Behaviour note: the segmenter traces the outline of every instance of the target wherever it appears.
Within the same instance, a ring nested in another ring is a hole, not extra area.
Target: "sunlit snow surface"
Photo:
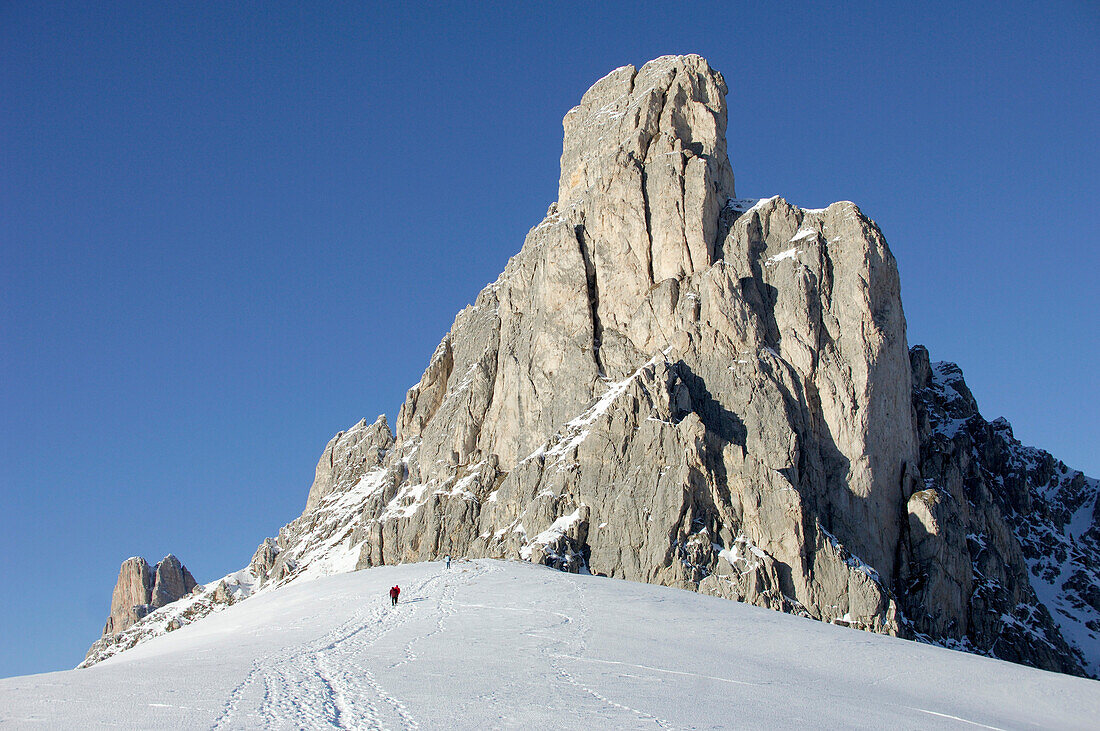
[[[566,574],[527,563],[481,560],[454,562],[449,572],[438,563],[391,566],[297,582],[255,597],[87,669],[0,679],[0,723],[75,728],[100,726],[216,728],[707,728],[800,726],[841,728],[1090,727],[1100,715],[1100,683],[826,624],[685,591],[597,577]],[[390,609],[386,590],[397,582],[403,587],[400,606]]]

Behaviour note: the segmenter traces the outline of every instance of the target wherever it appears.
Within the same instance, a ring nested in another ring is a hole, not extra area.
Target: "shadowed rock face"
[[[1057,670],[1095,673],[1100,649],[1067,644],[1067,626],[1050,617],[1057,596],[1100,610],[1095,553],[1082,552],[1064,532],[1096,503],[1096,481],[1072,478],[1042,527],[1019,528],[1024,512],[1050,496],[1035,483],[1047,474],[1007,467],[1011,435],[995,423],[971,433],[972,445],[934,435],[936,420],[969,418],[978,412],[964,385],[950,393],[935,384],[936,367],[908,349],[896,263],[877,225],[848,201],[809,211],[774,198],[737,199],[726,149],[726,81],[699,56],[672,56],[616,70],[596,83],[565,117],[558,197],[495,282],[458,315],[399,411],[394,438],[383,416],[336,435],[322,454],[304,513],[259,547],[246,573],[256,587],[352,566],[332,556],[343,551],[357,568],[454,556],[518,558],[566,569],[681,587],[864,629],[919,638]],[[1055,575],[1043,557],[1048,549],[1070,556]],[[1034,585],[1036,570],[1054,578]]]
[[[132,557],[122,563],[112,598],[111,612],[103,631],[104,636],[112,635],[128,628],[154,610],[179,599],[192,591],[196,585],[194,578],[175,556],[170,554],[152,568],[143,557]]]
[[[170,554],[155,566],[155,579],[150,602],[155,609],[177,600],[186,595],[196,586],[196,582],[190,573],[175,556]]]
[[[911,349],[914,409],[920,442],[923,487],[907,503],[908,522],[900,593],[905,613],[915,634],[941,643],[1039,667],[1095,677],[1100,673],[1100,518],[1097,512],[1100,482],[1070,468],[1046,452],[1019,444],[1006,420],[985,421],[956,364],[931,361],[923,345]]]

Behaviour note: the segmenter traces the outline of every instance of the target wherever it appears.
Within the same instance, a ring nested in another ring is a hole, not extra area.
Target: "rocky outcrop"
[[[1095,502],[1097,484],[1014,442],[1006,425],[984,424],[960,379],[908,348],[896,263],[878,226],[849,201],[809,211],[779,198],[737,199],[726,149],[726,81],[699,56],[672,56],[616,70],[596,83],[565,118],[558,197],[495,282],[460,312],[400,409],[393,436],[383,416],[336,435],[324,450],[303,514],[258,548],[249,567],[177,607],[170,620],[183,624],[233,601],[305,576],[450,556],[518,558],[561,568],[685,588],[863,629],[912,637],[1068,672],[1092,672],[1100,651],[1069,641],[1054,604],[1098,608],[1094,527],[1079,529]],[[95,657],[171,628],[166,615],[141,621]],[[1100,630],[1086,618],[1080,632]]]
[[[276,558],[279,552],[279,547],[275,540],[267,537],[258,547],[253,556],[249,565],[249,569],[254,576],[266,578],[275,566]]]
[[[156,565],[154,585],[152,591],[150,604],[155,608],[162,607],[187,595],[195,588],[196,582],[190,573],[175,556],[169,555]]]
[[[1097,500],[1100,482],[1069,468],[1046,452],[1020,445],[1005,419],[984,420],[958,366],[947,362],[931,363],[926,349],[916,345],[911,351],[914,409],[919,437],[924,488],[908,499],[908,534],[903,553],[908,559],[899,591],[905,614],[918,637],[1052,670],[1100,676],[1100,519]]]
[[[116,585],[112,595],[111,611],[103,631],[105,637],[122,631],[134,624],[154,610],[177,600],[191,592],[196,585],[194,578],[175,556],[170,554],[152,568],[143,557],[131,557],[122,563]]]
[[[132,625],[147,614],[153,586],[153,572],[147,561],[141,557],[131,557],[122,563],[112,596],[110,613],[103,630],[102,635],[111,635]]]
[[[195,586],[190,574],[172,557],[167,557],[154,571],[145,564],[147,574],[151,575],[148,604],[138,609],[139,620],[106,635],[92,646],[80,667],[88,667],[151,638],[173,631],[258,593],[281,585],[293,579],[354,570],[359,550],[349,551],[347,542],[358,526],[367,496],[376,492],[379,476],[388,474],[382,465],[393,446],[393,438],[383,414],[370,425],[364,420],[330,440],[318,464],[306,507],[301,517],[284,527],[277,538],[267,538],[257,548],[247,567],[206,585]],[[182,574],[182,584],[190,593],[174,600],[161,611],[151,611],[165,604],[153,604],[160,586],[173,596]]]
[[[158,566],[165,565],[162,597],[172,596],[167,589],[177,577],[182,583],[178,586],[191,587],[184,594],[159,606],[150,603],[142,606],[139,620],[102,637],[91,646],[80,668],[89,667],[147,640],[173,631],[222,609],[252,594],[257,587],[256,578],[246,569],[229,575],[208,585],[195,584],[188,571],[177,562],[164,560]],[[150,592],[155,592],[156,580]]]
[[[308,495],[304,513],[311,513],[324,497],[335,491],[347,489],[369,469],[379,466],[392,445],[393,437],[383,414],[370,426],[364,419],[345,432],[340,432],[329,441],[315,470],[315,478]]]

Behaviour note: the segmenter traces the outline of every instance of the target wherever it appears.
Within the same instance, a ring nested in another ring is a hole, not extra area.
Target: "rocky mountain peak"
[[[850,202],[807,211],[780,199],[736,200],[726,149],[726,82],[699,56],[673,56],[614,71],[596,83],[565,117],[559,198],[498,279],[458,316],[400,411],[387,500],[397,501],[373,514],[364,562],[411,560],[451,546],[455,552],[532,556],[630,578],[698,587],[732,551],[760,551],[770,560],[751,563],[758,580],[712,581],[709,591],[790,606],[821,606],[821,596],[835,597],[838,608],[857,595],[862,619],[845,620],[879,628],[891,626],[888,594],[896,573],[899,506],[916,487],[917,441],[910,415],[910,368],[896,264],[877,226]],[[422,496],[446,494],[460,483],[472,504]],[[849,578],[852,552],[877,572]],[[618,515],[617,504],[654,506],[655,513]],[[644,497],[629,492],[647,484]]]
[[[564,136],[558,199],[562,206],[582,196],[594,186],[602,186],[606,170],[600,164],[623,164],[626,158],[638,164],[656,160],[660,155],[695,157],[712,161],[717,186],[729,196],[733,196],[733,177],[726,150],[726,84],[721,74],[711,68],[705,59],[696,55],[660,57],[637,69],[631,65],[620,67],[596,82],[582,97],[581,102],[567,113],[563,120]]]
[[[356,479],[369,469],[380,465],[393,444],[393,438],[386,417],[383,413],[370,425],[365,418],[346,431],[339,432],[327,444],[315,470],[315,478],[308,495],[305,512],[311,512],[324,497],[336,490],[349,487],[352,480]]]
[[[699,56],[667,56],[640,67],[623,66],[597,82],[565,117],[558,197],[498,278],[458,315],[400,408],[394,438],[383,416],[335,435],[321,455],[303,514],[258,548],[248,568],[224,578],[216,588],[93,648],[86,664],[236,600],[305,576],[452,556],[522,559],[574,571],[680,587],[870,631],[897,634],[1068,672],[1100,674],[1097,482],[1014,440],[1006,422],[985,423],[957,365],[931,361],[924,347],[908,348],[897,264],[879,227],[851,201],[808,210],[780,198],[736,199],[726,148],[726,82]],[[120,607],[161,581],[138,564],[127,570]]]
[[[623,327],[653,285],[702,270],[714,263],[721,209],[734,194],[734,178],[726,150],[726,83],[699,55],[661,57],[636,70],[633,66],[620,67],[597,82],[565,117],[558,199],[555,210],[574,229],[592,287],[599,290],[601,316],[610,327]]]

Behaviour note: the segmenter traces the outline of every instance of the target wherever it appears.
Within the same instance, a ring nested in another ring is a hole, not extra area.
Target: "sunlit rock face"
[[[524,558],[578,570],[690,588],[884,632],[899,631],[892,589],[905,502],[918,485],[918,443],[911,414],[909,361],[896,265],[878,228],[849,202],[810,212],[779,199],[737,200],[726,148],[726,82],[702,58],[683,55],[616,70],[595,84],[565,117],[559,197],[499,278],[462,311],[402,407],[384,488],[366,509],[355,539],[362,541],[360,566],[433,558],[445,553]]]
[[[132,557],[122,563],[115,588],[112,594],[111,611],[103,631],[105,637],[123,631],[154,610],[177,600],[188,594],[196,585],[194,578],[175,556],[170,554],[152,568],[143,557]]]
[[[976,404],[954,404],[924,352],[908,349],[897,265],[878,226],[850,201],[808,211],[782,198],[738,199],[726,150],[727,99],[739,94],[702,58],[688,54],[617,69],[598,81],[565,116],[558,197],[502,272],[456,319],[402,405],[393,435],[384,417],[337,434],[322,454],[304,514],[259,547],[248,569],[230,576],[221,595],[231,599],[308,575],[452,556],[516,558],[579,571],[690,589],[876,632],[899,634],[1067,672],[1096,672],[1097,650],[1068,642],[1045,593],[1032,587],[1037,572],[1051,571],[1045,553],[1057,544],[1068,557],[1046,593],[1064,598],[1073,586],[1076,605],[1100,608],[1095,558],[1063,530],[1095,506],[1096,482],[1070,477],[1040,537],[1022,524],[1028,510],[1051,496],[1046,472],[1005,472],[1012,434],[995,422],[965,439],[939,432],[942,411],[957,420],[977,415]],[[172,617],[195,618],[222,601],[213,594]],[[152,634],[167,614],[140,622]]]

